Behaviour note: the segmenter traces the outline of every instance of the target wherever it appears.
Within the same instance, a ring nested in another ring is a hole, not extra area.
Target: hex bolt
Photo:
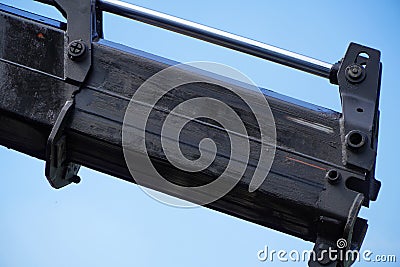
[[[360,131],[356,130],[352,130],[345,136],[346,145],[349,149],[356,150],[357,150],[364,146],[366,142],[367,138],[365,134]]]
[[[81,60],[84,55],[86,51],[86,47],[85,43],[81,40],[73,40],[68,46],[68,56],[71,60],[76,61]]]
[[[366,75],[365,70],[362,66],[361,66],[358,64],[352,64],[345,69],[345,73],[347,80],[353,83],[357,83],[363,81]]]
[[[357,79],[361,76],[362,72],[361,68],[360,67],[356,65],[352,65],[348,70],[348,72],[349,76],[353,78],[353,79]]]
[[[326,174],[326,178],[327,178],[329,183],[332,184],[337,184],[341,179],[341,175],[337,170],[333,169],[329,170]]]

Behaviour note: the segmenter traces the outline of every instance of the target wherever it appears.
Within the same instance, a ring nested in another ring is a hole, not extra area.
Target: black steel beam
[[[149,120],[149,131],[145,136],[152,145],[148,151],[158,172],[167,173],[172,182],[189,186],[204,184],[216,178],[227,163],[226,156],[230,148],[226,135],[214,122],[195,121],[188,126],[187,133],[183,135],[181,147],[188,155],[197,156],[199,141],[210,134],[218,140],[218,153],[212,165],[204,171],[194,174],[181,171],[170,164],[163,153],[160,143],[160,122],[173,107],[187,99],[199,96],[210,96],[226,103],[236,111],[254,139],[249,141],[252,151],[244,177],[233,190],[220,199],[207,205],[207,207],[316,243],[319,234],[334,240],[342,237],[349,226],[353,232],[350,241],[354,248],[360,248],[367,226],[366,221],[357,217],[361,202],[368,206],[367,175],[364,170],[343,164],[340,113],[285,97],[264,89],[262,91],[270,106],[276,123],[277,139],[276,155],[270,173],[258,190],[250,193],[248,189],[251,176],[258,161],[259,131],[250,110],[232,95],[208,84],[187,84],[183,89],[157,104],[157,109]],[[104,40],[92,44],[92,68],[82,87],[77,92],[75,83],[64,80],[64,45],[65,25],[53,21],[40,19],[25,12],[0,5],[0,144],[42,160],[46,160],[46,143],[50,133],[65,102],[74,97],[75,105],[70,121],[66,128],[67,160],[131,182],[135,182],[128,170],[122,150],[122,127],[125,111],[133,95],[145,80],[161,70],[177,63],[133,49],[120,46]],[[332,169],[341,173],[342,179],[336,184],[330,183],[325,174]],[[153,188],[162,192],[164,188]],[[182,198],[188,197],[177,194]]]

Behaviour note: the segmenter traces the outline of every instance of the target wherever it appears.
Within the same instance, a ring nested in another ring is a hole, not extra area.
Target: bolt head
[[[365,69],[361,66],[358,64],[352,64],[345,69],[345,73],[347,80],[353,83],[361,82],[365,77],[366,76]]]
[[[348,74],[353,78],[359,78],[361,75],[361,68],[359,66],[355,65],[353,65],[350,69],[349,67]]]
[[[86,50],[86,46],[84,42],[81,40],[73,40],[68,46],[68,55],[70,59],[75,61],[78,60],[82,59],[85,54]]]

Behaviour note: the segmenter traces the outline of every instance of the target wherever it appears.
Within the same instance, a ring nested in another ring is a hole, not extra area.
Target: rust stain
[[[40,39],[44,39],[45,37],[43,33],[39,32],[37,35],[38,38]]]
[[[295,161],[295,162],[303,164],[311,167],[325,171],[326,171],[328,170],[324,168],[313,164],[309,163],[296,159],[289,157],[286,156],[287,159],[290,160]]]

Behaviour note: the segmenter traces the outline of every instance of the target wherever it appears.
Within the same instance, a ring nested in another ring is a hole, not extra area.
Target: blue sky
[[[273,249],[312,249],[312,244],[290,236],[204,208],[180,209],[164,205],[150,198],[135,185],[83,168],[80,173],[83,179],[82,183],[59,190],[52,190],[44,176],[44,163],[16,152],[1,147],[0,158],[3,168],[0,183],[0,266],[98,266],[139,266],[143,267],[164,266],[178,267],[182,266],[305,266],[305,263],[258,262],[256,253],[266,245]],[[370,209],[363,208],[361,215],[369,220],[369,229],[362,249],[371,249],[375,254],[396,254],[400,262],[399,194],[400,182],[397,169],[399,145],[398,141],[400,88],[398,64],[400,59],[398,49],[400,41],[400,3],[396,1],[278,1],[196,1],[130,0],[129,2],[221,29],[332,63],[338,60],[343,56],[349,42],[356,42],[379,49],[382,53],[383,71],[381,102],[380,138],[376,177],[383,183],[377,202],[373,202]],[[240,70],[260,86],[296,98],[336,110],[340,110],[338,88],[324,79],[246,55],[129,20],[105,14],[105,39],[123,44],[180,62],[199,61],[212,61],[225,64]],[[28,0],[0,0],[0,2],[54,18],[61,18],[56,9]],[[368,266],[365,262],[355,266]],[[387,266],[398,266],[398,262]]]

